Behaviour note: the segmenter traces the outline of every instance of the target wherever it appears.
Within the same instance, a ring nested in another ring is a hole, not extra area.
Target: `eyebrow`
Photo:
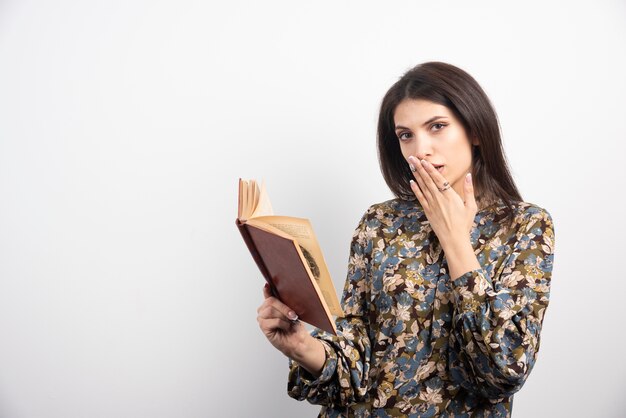
[[[440,118],[445,118],[448,116],[433,116],[422,124],[422,126],[424,126]],[[402,129],[410,129],[408,128],[400,125],[396,125],[398,126],[395,126],[395,130]]]

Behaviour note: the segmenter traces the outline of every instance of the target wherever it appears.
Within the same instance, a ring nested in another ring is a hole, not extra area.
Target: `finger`
[[[272,296],[269,284],[267,283],[266,282],[263,288],[263,292],[265,300],[266,299],[272,297]]]
[[[410,186],[415,195],[422,206],[426,209],[428,205],[427,199],[426,199],[419,186],[414,180],[410,180]]]
[[[444,187],[444,184],[447,183],[447,179],[435,168],[433,164],[423,159],[421,162],[425,170],[433,181],[435,186],[438,190]]]
[[[264,301],[264,302],[257,310],[258,315],[268,318],[273,317],[280,317],[287,318],[285,314],[281,313],[283,312],[279,310],[272,304],[277,300],[275,298],[271,297]]]
[[[428,193],[434,198],[439,198],[439,191],[437,186],[434,182],[430,174],[426,169],[425,164],[425,160],[420,160],[418,166],[418,172],[422,178],[424,185],[422,190],[425,194]]]
[[[274,307],[270,305],[266,305],[261,307],[258,311],[258,317],[269,319],[275,318],[282,319],[286,321],[292,320],[282,312]]]
[[[429,200],[433,198],[432,193],[426,185],[425,180],[428,177],[419,161],[414,157],[410,155],[409,162],[415,167],[414,176],[417,182],[422,193],[426,200]]]
[[[298,315],[290,308],[281,302],[281,301],[274,297],[270,297],[266,299],[265,304],[266,306],[270,306],[275,309],[283,315],[290,320],[294,321],[298,319]]]
[[[447,181],[435,168],[431,163],[425,160],[421,160],[420,165],[427,176],[425,182],[430,191],[436,196],[439,196],[441,187],[443,189],[443,184]]]
[[[466,208],[470,209],[475,212],[477,211],[477,203],[475,197],[472,177],[470,172],[465,176],[464,187],[464,203]]]
[[[260,328],[265,331],[269,331],[273,330],[280,329],[284,331],[289,331],[292,325],[292,322],[288,321],[278,318],[268,318],[257,318]]]

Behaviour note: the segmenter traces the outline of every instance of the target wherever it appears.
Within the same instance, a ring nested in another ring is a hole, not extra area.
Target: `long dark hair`
[[[450,64],[439,62],[428,62],[416,66],[407,72],[388,90],[382,101],[378,123],[378,144],[379,162],[383,176],[388,186],[397,197],[407,200],[416,199],[409,183],[413,176],[406,161],[402,155],[398,139],[395,132],[394,113],[399,103],[406,99],[424,99],[447,107],[462,124],[469,139],[477,139],[478,145],[472,145],[472,175],[475,191],[479,196],[479,204],[501,199],[508,209],[515,202],[521,202],[522,198],[511,176],[503,150],[497,115],[486,94],[476,81],[466,72]]]

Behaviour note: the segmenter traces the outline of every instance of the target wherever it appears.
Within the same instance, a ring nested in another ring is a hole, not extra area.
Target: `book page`
[[[259,216],[269,216],[273,215],[272,207],[265,189],[264,181],[260,188],[258,184],[255,180],[245,180],[239,179],[238,213],[238,218],[243,221]]]
[[[298,242],[301,251],[308,263],[308,267],[320,290],[332,314],[340,317],[345,316],[340,306],[333,282],[312,227],[308,219],[279,216],[270,216],[268,217],[256,218],[257,221],[262,221],[294,238]]]
[[[261,217],[266,216],[273,216],[273,210],[265,186],[265,182],[263,181],[259,190],[257,185],[258,196],[256,200],[256,205],[250,217],[251,218]]]
[[[254,208],[254,188],[256,187],[254,179],[247,181],[240,178],[239,181],[238,211],[238,219],[243,221],[247,220],[250,216]]]
[[[258,199],[258,185],[256,181],[254,180],[250,180],[249,182],[251,194],[250,205],[250,213],[249,217],[251,217],[257,205]]]
[[[239,177],[238,188],[238,212],[237,216],[239,219],[243,219],[244,207],[244,202],[243,195],[245,184],[245,182],[240,178]]]

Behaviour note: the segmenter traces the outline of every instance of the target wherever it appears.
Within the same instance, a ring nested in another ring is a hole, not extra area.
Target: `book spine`
[[[278,293],[272,281],[271,275],[269,273],[262,259],[259,254],[247,228],[248,227],[237,218],[236,224],[242,236],[242,237],[258,267],[270,287],[270,291],[273,296],[278,297]]]

